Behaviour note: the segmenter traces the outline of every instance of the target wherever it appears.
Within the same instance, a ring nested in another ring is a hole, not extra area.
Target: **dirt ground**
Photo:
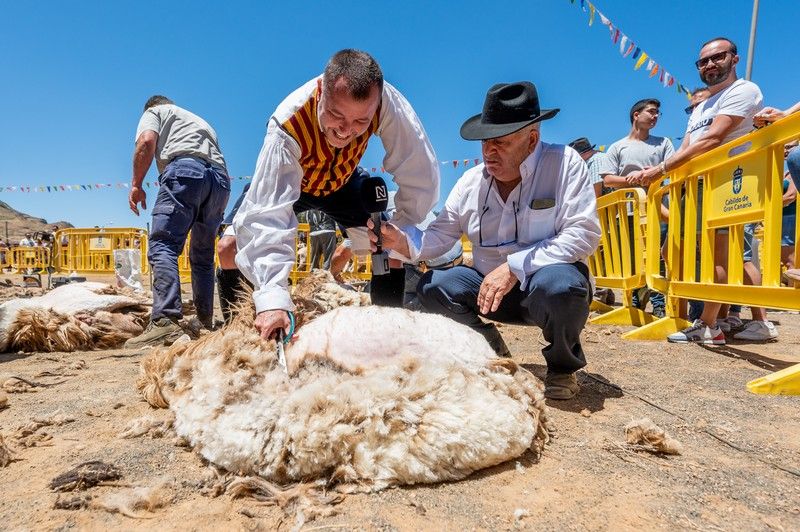
[[[460,482],[392,489],[380,493],[351,495],[335,508],[337,514],[306,523],[304,529],[422,530],[599,529],[800,530],[800,397],[753,395],[745,389],[746,382],[800,361],[800,315],[775,311],[769,315],[779,326],[780,340],[771,344],[733,343],[721,348],[621,340],[622,327],[587,326],[583,336],[588,365],[579,375],[582,391],[575,400],[549,403],[557,431],[538,463],[528,456],[478,473]],[[249,500],[204,494],[210,471],[196,454],[176,444],[171,436],[122,439],[118,436],[131,420],[147,416],[165,420],[168,411],[151,409],[137,393],[134,385],[143,352],[118,350],[72,353],[0,354],[0,382],[13,375],[39,384],[33,391],[7,394],[8,406],[0,411],[0,432],[12,449],[14,461],[0,469],[0,530],[132,529],[227,530],[290,529],[296,524],[279,509]],[[95,500],[139,486],[152,486],[167,479],[170,503],[154,512],[140,512],[151,519],[136,519],[98,509],[66,510],[53,509],[59,495],[47,486],[54,477],[89,459],[115,464],[123,476],[115,485],[90,488]],[[623,446],[625,424],[647,416],[682,443],[683,455],[666,457],[634,452]],[[543,378],[540,331],[532,327],[502,326],[502,330],[515,359]],[[23,439],[33,446],[22,447],[9,437],[34,419],[50,417],[59,412],[63,423],[40,427]]]

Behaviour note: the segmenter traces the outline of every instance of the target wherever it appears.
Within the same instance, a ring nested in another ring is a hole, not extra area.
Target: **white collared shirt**
[[[482,164],[465,171],[450,193],[443,210],[424,232],[408,226],[402,228],[408,237],[411,260],[424,260],[438,256],[447,251],[464,232],[472,243],[474,266],[484,276],[506,262],[524,289],[525,279],[546,265],[584,261],[596,250],[600,237],[600,227],[596,211],[595,197],[584,161],[571,147],[540,142],[520,166],[521,181],[503,202],[493,179]],[[504,246],[492,247],[507,242]]]

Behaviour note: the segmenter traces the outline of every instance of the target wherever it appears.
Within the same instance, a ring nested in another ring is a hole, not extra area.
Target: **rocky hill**
[[[69,227],[73,227],[73,225],[65,221],[48,221],[43,218],[36,217],[17,211],[4,202],[0,200],[0,237],[4,240],[7,238],[13,242],[17,242],[24,237],[25,233],[29,232],[33,233],[37,231],[52,231],[53,226],[56,225],[60,228]]]

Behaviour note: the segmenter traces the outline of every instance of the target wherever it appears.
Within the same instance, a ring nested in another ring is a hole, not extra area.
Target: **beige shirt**
[[[136,133],[136,140],[145,131],[150,130],[158,133],[158,138],[155,156],[159,172],[163,173],[167,164],[176,157],[187,156],[200,158],[219,167],[227,172],[225,160],[219,146],[216,133],[210,125],[200,117],[184,109],[173,104],[164,104],[149,108],[143,114],[139,122]]]

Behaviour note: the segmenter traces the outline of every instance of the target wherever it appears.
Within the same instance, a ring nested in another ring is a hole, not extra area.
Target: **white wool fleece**
[[[538,453],[547,439],[542,385],[529,373],[510,362],[499,363],[481,335],[451,320],[398,309],[358,307],[334,310],[304,326],[290,351],[295,370],[290,378],[277,364],[275,352],[248,331],[232,330],[212,334],[196,348],[177,358],[166,379],[175,390],[169,405],[175,413],[175,429],[212,463],[239,474],[256,474],[280,484],[322,478],[345,489],[374,490],[393,485],[437,482],[462,478],[473,472],[519,456],[530,448]],[[345,334],[325,335],[334,324],[341,332],[345,318],[349,323]],[[364,345],[364,339],[381,338],[385,341]],[[421,329],[423,321],[432,319],[429,330]]]

